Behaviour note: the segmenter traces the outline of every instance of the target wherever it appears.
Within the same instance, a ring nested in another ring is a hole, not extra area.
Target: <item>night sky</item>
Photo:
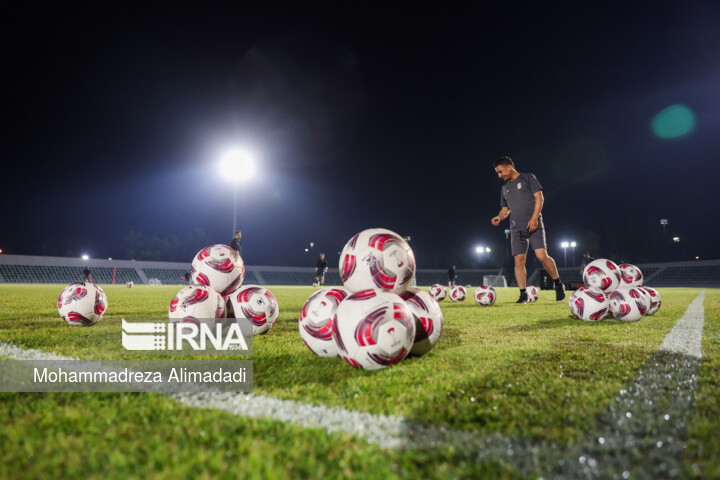
[[[312,266],[320,250],[337,267],[337,254],[352,235],[366,228],[383,227],[411,237],[419,268],[496,267],[507,262],[506,222],[494,229],[489,220],[498,213],[501,182],[491,166],[500,155],[511,155],[519,172],[533,172],[544,187],[544,215],[550,254],[563,266],[562,240],[579,242],[577,251],[633,263],[716,258],[720,224],[720,2],[714,1],[539,4],[513,2],[462,9],[446,2],[367,6],[355,2],[333,7],[204,8],[103,6],[7,6],[3,15],[4,147],[1,178],[0,249],[9,254],[106,257],[187,261],[206,243],[227,243],[232,239],[233,185],[219,174],[218,159],[227,148],[242,147],[255,153],[260,174],[238,188],[238,225],[242,230],[246,264]],[[660,138],[651,127],[654,116],[672,105],[682,105],[694,121],[675,138]],[[491,255],[476,256],[475,245],[492,246]],[[665,235],[659,219],[669,220]]]

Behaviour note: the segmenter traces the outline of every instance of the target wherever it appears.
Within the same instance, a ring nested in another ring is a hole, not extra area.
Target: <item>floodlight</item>
[[[562,242],[561,245],[561,247],[565,249],[569,247],[570,246],[568,242]]]
[[[88,260],[89,258],[90,257],[86,254],[83,254],[81,258],[84,260]]]
[[[679,237],[673,237],[673,242],[677,243],[681,240],[680,239]]]
[[[250,179],[254,176],[256,169],[255,161],[252,155],[246,151],[237,149],[228,151],[221,157],[220,164],[220,170],[224,176],[234,182],[238,182]]]
[[[478,254],[482,253],[484,250],[485,249],[481,246],[477,246],[475,250]]]
[[[573,248],[575,248],[577,246],[576,241],[575,243],[574,241],[570,243],[570,247]]]
[[[486,253],[490,253],[491,251],[490,247],[486,247],[485,250]]]

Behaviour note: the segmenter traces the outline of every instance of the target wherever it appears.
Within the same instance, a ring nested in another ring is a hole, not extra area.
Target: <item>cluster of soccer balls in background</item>
[[[477,304],[483,306],[491,306],[496,302],[497,295],[493,287],[489,286],[479,286],[474,293],[474,297]],[[440,284],[433,284],[429,290],[429,295],[438,302],[443,301],[448,295],[446,287]],[[454,302],[461,302],[465,300],[467,295],[466,288],[461,286],[452,286],[450,290],[449,298]],[[526,286],[527,299],[527,303],[532,303],[538,300],[539,296],[539,290],[533,286]]]
[[[414,254],[406,241],[394,232],[384,229],[367,229],[353,236],[342,250],[339,264],[340,276],[345,288],[324,288],[311,295],[302,307],[299,319],[299,330],[302,339],[312,352],[323,357],[341,357],[353,367],[367,369],[381,369],[400,362],[410,354],[423,355],[436,345],[442,333],[443,315],[439,305],[427,292],[411,287],[416,268]]]
[[[638,321],[645,315],[653,315],[661,308],[661,298],[657,290],[647,287],[643,287],[643,274],[639,268],[630,264],[623,264],[619,266],[607,259],[597,259],[586,266],[583,272],[583,279],[585,286],[578,289],[571,296],[568,303],[571,313],[577,318],[588,321],[599,321],[610,315],[614,318],[625,321]]]
[[[217,244],[206,247],[199,251],[193,260],[191,270],[191,285],[182,288],[171,301],[168,313],[170,321],[174,323],[192,323],[198,326],[200,323],[229,321],[236,318],[246,318],[253,324],[253,335],[264,334],[271,330],[278,319],[279,311],[278,303],[270,291],[257,285],[242,286],[245,274],[244,264],[239,254],[228,246]],[[64,321],[72,326],[89,326],[95,324],[103,318],[108,305],[105,293],[99,286],[90,283],[78,282],[65,287],[58,298],[58,310]]]

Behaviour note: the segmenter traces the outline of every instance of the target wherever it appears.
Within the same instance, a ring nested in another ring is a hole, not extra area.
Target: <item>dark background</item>
[[[384,227],[410,237],[420,268],[498,266],[507,261],[506,222],[496,229],[489,222],[499,209],[500,184],[491,165],[499,155],[512,155],[518,171],[534,172],[544,188],[549,252],[563,266],[562,241],[577,240],[576,265],[581,251],[629,262],[718,258],[715,244],[720,232],[718,209],[720,135],[720,2],[689,2],[543,3],[504,2],[465,9],[446,4],[310,6],[225,9],[135,6],[8,6],[3,15],[4,119],[1,188],[0,247],[5,253],[188,261],[204,244],[231,242],[234,186],[219,175],[218,158],[226,148],[239,145],[256,153],[260,175],[238,188],[238,226],[243,230],[244,260],[251,265],[313,265],[319,251],[325,251],[331,266],[337,266],[337,254],[352,235],[366,228]],[[658,112],[674,104],[685,104],[696,115],[696,129],[679,139],[662,139],[653,134],[650,122]],[[475,255],[475,245],[491,246],[491,255]],[[670,220],[664,235],[659,219]]]

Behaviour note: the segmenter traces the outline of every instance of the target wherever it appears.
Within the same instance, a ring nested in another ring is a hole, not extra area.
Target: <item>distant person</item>
[[[451,287],[455,286],[456,276],[456,269],[455,265],[452,265],[450,269],[448,271],[448,278],[449,280],[448,284],[450,288]]]
[[[583,253],[583,260],[580,267],[580,271],[581,275],[583,273],[586,266],[590,263],[595,260],[595,258],[589,255],[591,254],[587,251]]]
[[[541,185],[532,173],[521,173],[515,170],[514,163],[510,157],[505,156],[499,158],[494,164],[494,168],[499,178],[505,181],[501,189],[501,209],[498,215],[491,220],[492,225],[497,227],[503,219],[510,217],[511,247],[512,254],[515,260],[515,275],[520,291],[520,296],[516,303],[527,303],[526,283],[527,275],[525,266],[528,247],[531,246],[540,262],[553,280],[556,293],[556,301],[562,301],[565,297],[565,285],[561,282],[555,262],[547,253],[546,236],[541,212],[543,207],[544,201]]]
[[[188,271],[189,272],[185,272],[184,278],[186,282],[187,285],[190,285],[191,283],[191,273]]]
[[[85,266],[83,270],[84,280],[86,282],[91,282],[91,274],[89,266]]]
[[[324,253],[321,253],[318,260],[317,259],[316,265],[315,280],[316,282],[314,286],[324,286],[325,274],[327,272],[328,268],[327,262],[325,261],[325,257]]]
[[[242,232],[243,231],[239,230],[235,232],[234,237],[231,243],[230,247],[237,252],[240,257],[242,257],[242,244],[241,240],[242,236]]]

